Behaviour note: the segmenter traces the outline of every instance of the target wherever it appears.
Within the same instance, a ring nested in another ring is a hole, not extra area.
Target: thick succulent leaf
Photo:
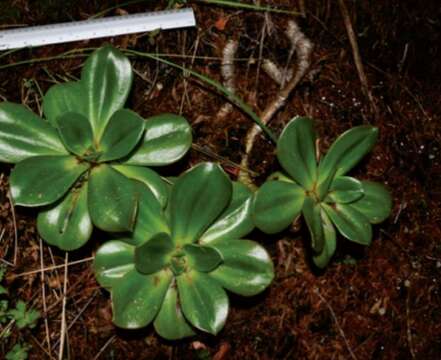
[[[114,324],[125,329],[135,329],[143,327],[147,325],[154,319],[162,305],[165,295],[172,279],[172,273],[168,270],[163,270],[154,274],[146,275],[139,273],[136,269],[128,272],[113,286],[112,291],[113,319]]]
[[[101,161],[109,161],[119,159],[125,156],[133,150],[140,140],[144,131],[144,120],[136,113],[127,109],[123,109],[115,112],[111,117],[105,129],[99,145],[99,149],[102,154],[99,159]]]
[[[217,250],[222,254],[223,262],[218,268],[208,275],[213,278],[225,288],[237,294],[245,296],[251,296],[260,293],[270,284],[274,277],[274,268],[270,256],[263,247],[256,243],[248,240],[225,240],[217,241],[214,245]]]
[[[281,165],[288,174],[300,185],[307,189],[311,189],[316,179],[317,173],[316,153],[315,148],[316,136],[311,119],[304,117],[297,117],[286,126],[281,135],[277,145],[277,156]]]
[[[126,177],[108,165],[103,164],[92,169],[89,177],[88,196],[88,201],[89,209],[93,223],[98,227],[103,230],[111,232],[132,231],[135,223],[137,210],[139,193],[136,182]]]
[[[150,166],[161,166],[170,164],[182,158],[189,149],[192,142],[192,137],[191,128],[186,119],[180,116],[172,114],[162,114],[147,119],[145,122],[145,130],[144,137],[141,143],[129,157],[126,162],[128,164]]]
[[[368,220],[364,215],[349,204],[337,204],[333,207],[323,203],[323,207],[331,220],[343,236],[352,241],[364,245],[370,245],[372,238],[372,227]]]
[[[59,138],[56,129],[29,110],[24,106],[12,103],[5,102],[0,104],[0,162],[17,163],[25,159],[36,156],[68,154]]]
[[[304,217],[310,233],[312,242],[312,249],[317,253],[321,252],[324,246],[324,238],[322,222],[321,215],[321,211],[320,204],[310,197],[308,195],[305,199],[303,206],[302,211]]]
[[[255,225],[261,230],[269,234],[276,233],[286,228],[291,224],[301,211],[305,197],[305,193],[304,189],[294,183],[282,181],[268,181],[256,192],[253,205],[253,214]]]
[[[322,160],[319,165],[319,183],[321,184],[325,182],[330,178],[343,175],[356,165],[372,148],[376,141],[378,136],[378,129],[371,126],[363,126],[365,125],[355,127],[345,132],[337,138],[335,142],[331,146],[329,150]]]
[[[336,232],[334,227],[329,218],[326,214],[322,208],[321,212],[324,240],[324,245],[322,250],[320,253],[313,255],[313,260],[316,266],[320,268],[325,268],[329,262],[335,252],[336,248]]]
[[[40,212],[37,219],[37,226],[40,236],[48,243],[66,251],[78,249],[88,241],[92,233],[93,227],[88,210],[87,195],[87,182],[81,188],[71,191],[60,201],[53,206]]]
[[[116,170],[120,172],[127,177],[141,182],[148,187],[155,196],[163,209],[167,205],[168,195],[169,192],[167,183],[154,171],[146,167],[126,165],[112,164],[112,167]]]
[[[213,270],[219,266],[222,262],[222,256],[219,251],[214,248],[210,246],[206,246],[195,244],[186,244],[183,249],[187,256],[188,263],[191,269],[202,272],[209,272]]]
[[[57,118],[55,122],[57,129],[65,147],[67,149],[74,154],[81,156],[93,151],[93,136],[89,121],[85,116],[74,112],[67,112]]]
[[[170,259],[171,253],[174,249],[174,246],[168,233],[158,233],[149,240],[136,248],[135,251],[135,265],[137,270],[144,274],[151,274],[157,272],[166,266]]]
[[[213,279],[207,274],[195,271],[191,271],[183,274],[177,277],[177,282],[180,300],[183,312],[186,319],[195,327],[201,330],[215,335],[223,328],[228,314],[229,304],[227,295],[218,282]]]
[[[207,244],[213,241],[218,241],[223,239],[240,238],[246,235],[253,230],[254,226],[251,213],[252,209],[252,192],[244,185],[238,182],[233,182],[233,188],[232,197],[229,205],[219,217],[213,225],[204,233],[200,239],[201,243]]]
[[[88,58],[82,71],[82,83],[84,87],[84,94],[87,110],[88,117],[91,124],[95,139],[98,143],[110,118],[115,112],[123,107],[129,94],[133,78],[133,74],[129,60],[118,50],[110,46],[104,46],[97,50]]]
[[[334,179],[330,187],[329,192],[326,199],[327,202],[346,203],[350,203],[359,199],[364,195],[363,187],[361,182],[354,178],[346,176],[339,176]]]
[[[369,181],[362,181],[362,186],[364,190],[364,196],[357,201],[351,203],[351,206],[360,212],[373,224],[378,224],[387,219],[391,212],[392,204],[392,199],[390,194],[386,187],[381,184]]]
[[[144,243],[150,239],[155,235],[159,233],[165,233],[170,234],[170,230],[162,209],[158,201],[150,190],[145,186],[139,183],[138,184],[139,199],[138,208],[138,213],[135,226],[130,241],[134,245],[138,246]]]
[[[11,172],[10,181],[11,194],[14,200],[15,204],[26,206],[41,206],[51,204],[61,198],[84,172],[88,169],[89,165],[86,163],[79,163],[77,159],[72,156],[66,155],[60,156],[40,156],[29,158],[18,163]]]
[[[174,185],[170,197],[170,212],[171,220],[172,238],[176,244],[181,245],[194,242],[198,239],[207,228],[211,225],[227,206],[231,198],[232,190],[232,185],[230,180],[220,166],[213,163],[202,163],[194,167],[179,178]]]
[[[191,327],[186,320],[183,314],[179,303],[177,290],[172,283],[167,292],[160,310],[154,322],[154,327],[157,333],[162,337],[168,340],[178,340],[195,334]]]
[[[73,82],[68,82],[54,85],[48,90],[43,99],[43,112],[47,120],[54,126],[56,126],[58,117],[68,112],[73,112],[81,114],[87,118],[88,114],[87,109],[87,100],[84,88],[80,81],[75,81]]]
[[[118,282],[121,279],[129,272],[135,269],[134,256],[135,247],[124,241],[112,240],[104,243],[98,250],[95,255],[94,264],[95,277],[100,285],[108,289],[114,287]]]

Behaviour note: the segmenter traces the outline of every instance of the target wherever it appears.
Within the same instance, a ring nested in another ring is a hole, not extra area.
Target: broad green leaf
[[[114,287],[118,282],[121,279],[129,272],[135,269],[134,260],[134,255],[135,247],[123,241],[117,240],[112,240],[104,243],[98,250],[95,255],[94,264],[95,277],[100,285],[108,289]]]
[[[51,155],[57,155],[68,154],[60,140],[55,128],[54,128],[25,107],[14,103],[5,102],[0,104],[0,162],[17,163],[25,159],[36,156]]]
[[[102,164],[91,170],[89,179],[88,194],[89,211],[93,222],[96,226],[103,230],[111,232],[132,231],[135,223],[139,196],[136,184],[133,180],[129,179],[108,165]]]
[[[99,142],[109,120],[112,115],[123,107],[129,94],[132,83],[133,77],[132,69],[129,60],[118,50],[110,46],[104,46],[95,51],[87,60],[82,71],[81,79],[84,89],[84,97],[88,116],[94,135],[95,140]]]
[[[359,199],[363,196],[364,191],[361,182],[354,178],[346,176],[339,176],[334,179],[330,187],[328,195],[326,199],[327,202],[346,203],[350,203]]]
[[[85,89],[80,81],[73,81],[54,85],[48,90],[43,99],[43,112],[47,120],[54,126],[56,126],[58,117],[68,112],[73,112],[81,114],[87,118],[88,114],[87,109],[87,99],[85,95]]]
[[[187,256],[188,262],[191,269],[202,272],[209,272],[213,270],[219,266],[222,262],[222,255],[214,248],[210,246],[206,246],[195,244],[186,244],[183,249]]]
[[[260,293],[270,284],[274,277],[274,268],[270,256],[263,247],[252,241],[246,240],[226,240],[222,241],[217,241],[214,247],[222,254],[223,262],[219,267],[208,275],[213,278],[225,288],[235,293],[245,296],[251,296]]]
[[[139,200],[138,209],[138,213],[135,226],[130,241],[134,245],[138,246],[150,239],[155,235],[159,233],[165,233],[170,234],[169,226],[168,225],[162,209],[158,201],[150,190],[142,184],[138,183]]]
[[[252,208],[252,192],[244,185],[238,182],[233,182],[233,188],[232,197],[228,206],[219,217],[214,224],[210,226],[200,239],[201,243],[207,244],[215,241],[219,241],[223,239],[240,238],[253,230],[254,226],[251,214]]]
[[[212,163],[201,163],[179,177],[172,189],[170,197],[170,209],[172,236],[173,241],[179,245],[193,242],[199,239],[203,232],[211,225],[227,206],[231,198],[232,188],[231,182],[220,166]]]
[[[364,245],[370,245],[372,238],[372,227],[368,220],[364,215],[349,204],[337,204],[333,207],[323,203],[323,207],[327,214],[338,230],[343,236],[352,241]]]
[[[122,109],[115,112],[111,117],[105,129],[99,145],[99,150],[102,154],[99,159],[101,162],[119,159],[127,155],[139,142],[144,132],[144,120],[134,112],[126,109]]]
[[[93,227],[88,210],[87,195],[87,182],[81,188],[72,190],[59,202],[47,209],[45,209],[38,214],[37,223],[38,232],[45,241],[66,251],[78,249],[88,241],[92,233]]]
[[[162,305],[165,295],[172,279],[172,273],[168,270],[163,270],[157,273],[149,275],[145,275],[140,273],[135,270],[132,270],[127,273],[116,283],[112,289],[113,321],[118,327],[129,329],[135,329],[143,327],[147,325],[154,319]]]
[[[67,149],[72,153],[81,156],[86,155],[93,152],[93,136],[89,121],[85,116],[74,112],[68,112],[59,116],[55,121],[60,136],[66,149]]]
[[[163,209],[167,205],[168,195],[169,190],[166,182],[154,171],[146,167],[126,165],[112,164],[112,167],[127,177],[141,182],[146,185],[149,189],[155,196],[159,202]]]
[[[303,206],[302,211],[304,217],[310,233],[312,242],[312,249],[317,253],[321,252],[324,246],[324,238],[322,222],[321,215],[321,211],[320,204],[310,197],[308,195],[305,199]]]
[[[191,327],[187,322],[182,312],[178,299],[178,294],[175,287],[172,283],[167,292],[160,310],[154,322],[154,327],[157,333],[162,337],[168,340],[178,340],[195,334]]]
[[[166,266],[170,259],[171,253],[173,251],[174,247],[169,234],[165,233],[158,233],[149,240],[141,245],[135,248],[135,266],[138,271],[144,274],[151,274],[157,272]]]
[[[282,181],[268,181],[256,192],[253,207],[253,215],[255,224],[258,228],[266,233],[271,234],[281,231],[290,225],[299,214],[302,208],[305,197],[305,193],[304,189],[294,183]]]
[[[147,119],[145,122],[145,130],[144,137],[141,143],[129,157],[126,162],[128,164],[150,166],[161,166],[170,164],[182,158],[189,149],[192,142],[192,137],[191,128],[186,119],[180,116],[172,114],[162,114]]]
[[[51,204],[61,198],[71,187],[76,181],[90,166],[86,163],[80,163],[74,156],[63,155],[61,156],[40,156],[29,158],[18,163],[11,172],[10,181],[11,194],[14,200],[15,204],[26,206],[41,206]]]
[[[356,165],[372,148],[376,141],[378,136],[378,129],[371,126],[363,126],[365,125],[355,127],[345,132],[337,138],[335,142],[331,146],[329,150],[320,163],[318,172],[319,174],[319,183],[322,184],[330,178],[343,175]]]
[[[229,305],[228,296],[216,280],[212,279],[208,274],[192,271],[183,274],[177,277],[177,282],[181,306],[186,319],[195,327],[203,331],[216,335],[223,327],[227,318]]]
[[[280,163],[284,170],[300,185],[307,189],[311,189],[316,181],[317,171],[316,153],[315,146],[316,136],[311,119],[304,117],[297,117],[288,124],[283,131],[279,139],[277,146],[277,156]]]
[[[323,230],[324,240],[324,244],[323,248],[321,252],[313,255],[313,260],[316,266],[320,268],[325,268],[329,262],[335,252],[336,248],[336,233],[333,225],[323,209],[321,211],[321,215]]]
[[[364,190],[364,196],[357,201],[350,203],[352,207],[360,212],[373,224],[377,224],[385,220],[390,215],[392,206],[392,199],[388,190],[381,184],[369,181],[362,181],[362,186]]]

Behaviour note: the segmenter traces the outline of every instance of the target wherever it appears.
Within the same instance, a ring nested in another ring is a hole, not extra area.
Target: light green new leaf
[[[362,186],[364,190],[364,196],[357,201],[350,203],[352,207],[360,212],[373,224],[377,224],[385,220],[390,215],[392,206],[392,199],[388,190],[381,184],[368,181],[362,181]]]
[[[167,205],[168,192],[168,187],[165,181],[154,171],[146,167],[135,166],[125,165],[112,164],[112,167],[127,177],[141,182],[149,188],[149,189],[155,196],[163,209]]]
[[[213,270],[217,267],[222,263],[222,255],[214,248],[210,246],[206,246],[195,244],[186,244],[183,249],[187,256],[188,262],[191,269],[202,272],[209,272]]]
[[[255,224],[258,228],[266,233],[271,234],[279,232],[289,226],[301,211],[305,197],[305,193],[304,189],[294,183],[282,181],[268,181],[256,192],[253,207],[253,215]]]
[[[58,117],[68,112],[73,112],[78,113],[86,117],[88,116],[85,89],[80,81],[75,81],[73,82],[68,82],[54,85],[48,90],[43,99],[43,112],[47,120],[54,126],[56,126]]]
[[[199,329],[215,335],[222,329],[225,323],[228,313],[229,304],[228,297],[222,287],[207,274],[193,271],[182,274],[177,277],[177,282],[181,305],[185,318],[194,326]]]
[[[72,153],[81,156],[93,151],[93,136],[89,121],[85,116],[74,112],[68,112],[59,116],[55,121],[60,136],[66,149],[67,149]]]
[[[364,245],[370,245],[372,238],[372,227],[368,220],[364,215],[349,204],[336,204],[335,208],[325,204],[323,204],[322,206],[331,220],[343,236],[352,241]]]
[[[123,241],[115,240],[110,240],[112,241],[105,242],[98,250],[95,256],[94,265],[95,277],[100,285],[108,289],[112,287],[130,271],[135,270],[134,259],[134,255],[135,247]]]
[[[162,337],[168,340],[178,340],[195,334],[191,327],[187,322],[182,312],[178,297],[178,292],[172,283],[167,292],[160,310],[154,322],[154,327],[157,333]]]
[[[364,195],[363,187],[361,182],[354,178],[346,176],[339,176],[333,180],[332,184],[331,184],[327,198],[324,200],[327,202],[350,203],[359,199]]]
[[[378,129],[371,126],[363,126],[365,125],[352,128],[338,137],[320,163],[318,172],[319,174],[319,183],[321,184],[325,182],[330,178],[343,175],[356,165],[372,148],[376,141],[378,136]]]
[[[66,251],[78,249],[88,241],[91,235],[93,227],[88,210],[87,195],[87,182],[80,188],[70,192],[59,202],[53,206],[40,212],[37,219],[37,224],[38,232],[45,241]]]
[[[127,273],[123,277],[112,290],[113,321],[117,326],[127,329],[135,329],[143,327],[149,324],[156,316],[163,302],[166,293],[172,279],[172,273],[168,270],[163,270],[157,273],[149,275],[142,274],[135,270],[132,270]]]
[[[322,224],[320,204],[310,197],[308,195],[305,199],[303,206],[302,211],[304,217],[310,233],[312,242],[312,249],[317,253],[321,252],[324,246],[324,237]]]
[[[277,156],[281,165],[288,174],[300,185],[307,189],[311,189],[316,179],[317,173],[316,153],[315,148],[316,135],[313,126],[312,120],[305,117],[297,117],[290,122],[284,129],[277,144]]]
[[[15,204],[26,206],[41,206],[51,204],[61,198],[84,172],[88,169],[89,165],[86,163],[79,163],[77,159],[72,156],[37,156],[22,161],[17,164],[11,173],[10,182],[11,194]]]
[[[102,154],[99,159],[101,162],[119,159],[125,156],[134,149],[142,137],[144,130],[144,120],[134,112],[127,109],[123,109],[115,112],[111,117],[105,129],[99,145],[99,150]]]
[[[98,143],[110,118],[115,112],[123,107],[129,94],[133,78],[132,68],[128,59],[118,50],[110,46],[104,46],[95,51],[87,60],[82,71],[81,81],[84,87],[84,100],[87,105],[87,114],[93,130],[95,139]]]
[[[172,114],[163,114],[152,117],[145,120],[145,132],[144,137],[140,144],[128,158],[126,164],[150,166],[161,166],[170,164],[182,158],[189,149],[192,142],[192,137],[191,128],[187,121],[183,117]]]
[[[135,248],[135,266],[138,271],[144,274],[151,274],[159,271],[168,263],[174,247],[171,239],[168,233],[158,233],[152,237],[152,238],[141,245]]]
[[[260,293],[270,284],[274,277],[274,268],[270,256],[263,247],[254,242],[247,240],[225,240],[221,241],[217,241],[214,247],[222,254],[223,262],[218,268],[208,275],[213,278],[225,288],[235,293],[245,296],[251,296]]]
[[[138,213],[135,226],[133,230],[133,233],[129,240],[131,244],[138,246],[144,243],[158,233],[165,233],[170,234],[170,230],[162,209],[158,201],[150,190],[139,182],[137,182],[139,196]]]
[[[321,252],[313,255],[313,260],[316,266],[320,268],[325,268],[328,264],[330,260],[335,252],[336,248],[336,232],[334,227],[329,218],[326,214],[322,208],[321,212],[324,240],[324,244],[323,248]]]
[[[132,231],[135,223],[137,210],[139,193],[135,181],[129,179],[108,165],[103,164],[92,169],[90,173],[88,191],[88,200],[89,210],[93,223],[98,227],[103,230],[111,232]]]
[[[232,190],[231,181],[219,165],[211,163],[201,163],[179,177],[172,189],[170,197],[170,214],[171,220],[172,238],[175,244],[182,245],[196,241],[202,234],[224,210],[230,201]]]
[[[51,155],[57,155],[68,154],[60,140],[58,135],[56,129],[29,110],[24,106],[7,102],[0,103],[0,162],[17,163],[25,159],[36,156]]]
[[[252,218],[252,192],[244,185],[238,182],[233,182],[233,188],[232,197],[229,205],[219,217],[214,224],[210,226],[200,239],[201,243],[207,244],[215,241],[219,241],[223,239],[241,238],[253,230],[254,226]]]

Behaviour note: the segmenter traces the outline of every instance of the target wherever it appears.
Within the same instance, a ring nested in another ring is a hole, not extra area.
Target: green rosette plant
[[[82,70],[81,80],[54,85],[46,93],[43,100],[43,120],[22,105],[6,102],[0,104],[0,161],[17,164],[10,175],[11,194],[15,204],[32,207],[44,207],[39,214],[37,223],[39,232],[48,243],[65,250],[71,250],[81,247],[90,237],[94,225],[99,228],[110,232],[131,231],[134,225],[139,195],[134,179],[142,182],[150,188],[164,206],[167,192],[167,187],[157,173],[147,167],[167,165],[180,159],[189,149],[192,139],[190,126],[184,118],[170,114],[155,116],[145,120],[134,112],[124,107],[132,85],[133,72],[129,60],[118,50],[110,46],[105,46],[94,52],[87,60]]]
[[[164,211],[147,186],[142,188],[136,225],[131,236],[118,238],[104,243],[97,251],[94,264],[96,277],[99,283],[111,292],[113,321],[117,326],[128,329],[142,328],[152,322],[159,336],[171,340],[194,335],[194,328],[216,335],[225,324],[229,307],[228,297],[224,289],[243,296],[252,296],[264,290],[270,283],[274,276],[272,261],[264,248],[252,241],[240,239],[254,228],[251,216],[252,194],[243,184],[232,183],[220,167],[212,163],[201,163],[180,176],[171,187],[168,204]]]
[[[336,250],[336,229],[349,240],[363,245],[370,245],[372,238],[372,224],[380,223],[389,216],[392,204],[391,196],[383,185],[369,181],[361,181],[346,175],[372,148],[377,140],[378,129],[371,126],[357,126],[340,135],[332,145],[325,156],[317,161],[316,136],[311,118],[299,117],[292,120],[284,129],[277,144],[277,157],[285,173],[279,172],[272,174],[257,192],[253,204],[253,218],[257,227],[268,234],[277,233],[287,227],[302,213],[311,235],[314,264],[323,269],[328,263]]]

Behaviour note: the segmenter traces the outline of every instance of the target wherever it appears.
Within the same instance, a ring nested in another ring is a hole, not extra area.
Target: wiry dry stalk
[[[280,91],[276,98],[266,107],[261,116],[261,120],[263,124],[267,125],[277,111],[283,107],[291,93],[301,80],[305,74],[310,65],[313,46],[312,42],[308,39],[300,29],[295,21],[291,20],[288,24],[286,34],[289,38],[297,54],[297,66],[295,74],[291,79]],[[248,168],[249,156],[253,147],[255,139],[262,131],[260,127],[256,124],[247,132],[245,143],[245,153],[240,164],[242,168]],[[256,188],[248,172],[240,171],[239,176],[239,180],[251,188]]]

